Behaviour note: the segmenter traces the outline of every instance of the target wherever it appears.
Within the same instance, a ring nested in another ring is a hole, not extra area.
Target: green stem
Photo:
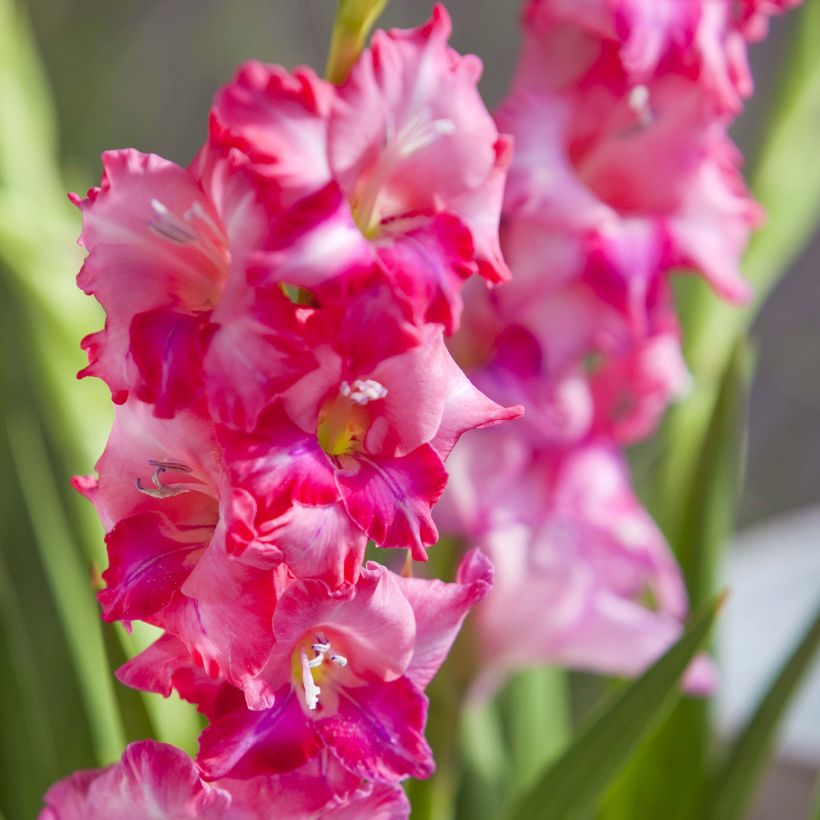
[[[344,83],[364,47],[368,34],[387,4],[387,0],[339,0],[335,23],[332,34],[330,48],[325,75],[328,80],[337,85]]]

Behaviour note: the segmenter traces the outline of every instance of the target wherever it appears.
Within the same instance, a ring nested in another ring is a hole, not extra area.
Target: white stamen
[[[208,227],[214,234],[218,235],[222,232],[220,228],[202,206],[200,202],[194,202],[184,214],[184,218],[186,222],[192,222],[195,218]]]
[[[137,478],[135,484],[139,492],[154,498],[165,498],[175,496],[189,491],[189,488],[185,486],[169,486],[162,483],[160,479],[160,475],[167,471],[191,473],[191,469],[183,464],[172,462],[164,462],[153,460],[149,460],[149,464],[155,468],[151,478],[154,488],[147,488],[143,486],[140,478]]]
[[[312,649],[316,652],[322,654],[329,652],[331,645],[329,641],[319,641],[319,642],[312,644]]]
[[[346,657],[338,654],[331,655],[331,661],[337,665],[341,667],[345,667],[348,662]]]
[[[187,244],[198,241],[197,235],[189,229],[185,222],[174,214],[160,201],[153,198],[150,203],[156,219],[149,222],[149,228],[167,240],[179,244]]]
[[[309,660],[308,664],[310,668],[315,668],[321,665],[324,661],[324,656],[318,653],[314,658]]]
[[[630,107],[637,115],[642,126],[647,126],[653,122],[653,116],[650,104],[650,93],[647,85],[635,85],[630,91],[628,98],[628,103]]]
[[[349,399],[359,405],[365,405],[369,402],[385,398],[388,394],[388,390],[382,384],[377,381],[369,379],[357,379],[351,384],[346,381],[342,381],[340,388],[341,395]]]
[[[310,662],[304,650],[301,650],[302,680],[306,704],[310,710],[315,710],[317,707],[321,690],[316,684],[313,678]]]
[[[397,152],[400,158],[406,158],[431,146],[441,137],[453,134],[456,129],[455,123],[449,119],[442,119],[430,120],[427,109],[422,109],[411,119],[405,124],[396,136]],[[388,139],[391,134],[388,130]]]

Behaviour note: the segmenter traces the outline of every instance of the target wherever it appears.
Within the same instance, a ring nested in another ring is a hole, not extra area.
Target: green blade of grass
[[[45,444],[35,418],[14,412],[7,420],[8,440],[25,502],[53,599],[60,614],[62,623],[81,686],[81,690],[100,762],[111,762],[120,756],[124,742],[123,728],[113,693],[109,669],[103,645],[97,608],[88,573],[83,569],[79,550],[71,539],[71,526],[65,515],[54,480]]]
[[[711,784],[700,816],[712,820],[742,820],[754,796],[756,787],[770,757],[780,722],[810,668],[820,645],[820,610],[776,676],[743,730],[726,755]]]
[[[720,598],[693,617],[682,638],[659,660],[638,679],[627,684],[607,701],[557,761],[544,772],[531,789],[517,799],[505,814],[506,820],[530,820],[537,817],[546,820],[581,820],[594,808],[612,779],[620,771],[644,736],[665,715],[680,696],[680,681],[686,669],[706,641],[720,606]]]

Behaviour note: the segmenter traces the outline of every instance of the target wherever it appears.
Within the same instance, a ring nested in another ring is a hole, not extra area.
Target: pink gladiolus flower
[[[408,301],[417,322],[441,322],[450,333],[456,328],[461,307],[459,292],[462,281],[476,271],[493,283],[509,276],[498,246],[498,226],[506,167],[510,159],[510,141],[499,134],[477,91],[481,63],[476,57],[459,55],[447,46],[451,25],[444,7],[436,5],[430,23],[411,31],[377,32],[355,66],[347,83],[337,90],[302,68],[290,76],[277,67],[249,62],[217,98],[212,118],[211,141],[203,153],[241,152],[255,172],[271,182],[285,208],[269,229],[264,252],[255,260],[255,282],[284,282],[322,293],[324,285],[357,276],[375,264],[387,273],[398,295]]]
[[[415,559],[426,559],[426,547],[439,538],[429,513],[444,488],[447,476],[442,463],[463,431],[519,416],[520,407],[502,408],[473,388],[446,350],[440,328],[428,325],[415,347],[393,354],[389,332],[380,342],[388,344],[385,358],[379,359],[379,336],[370,336],[366,302],[361,315],[353,304],[341,319],[321,329],[315,351],[321,365],[283,395],[282,404],[270,409],[254,433],[228,436],[227,455],[237,486],[247,489],[254,498],[269,500],[269,506],[259,512],[268,519],[285,514],[292,504],[334,507],[326,520],[328,539],[341,504],[349,519],[381,547],[409,547]]]
[[[440,524],[486,552],[497,568],[493,593],[478,607],[476,624],[485,663],[474,690],[478,696],[489,696],[509,670],[543,663],[573,667],[617,675],[635,675],[660,655],[679,635],[687,607],[686,594],[678,569],[659,530],[634,498],[622,460],[612,446],[594,442],[559,453],[531,456],[525,443],[503,429],[478,440],[468,436],[454,458],[453,483],[440,515]],[[706,658],[698,660],[690,670],[686,685],[694,692],[705,693],[714,687],[716,673]],[[495,500],[491,508],[482,502],[488,496]]]
[[[615,55],[607,53],[577,76],[558,74],[547,61],[546,45],[531,31],[514,89],[496,116],[500,124],[514,135],[517,147],[506,195],[506,212],[523,226],[513,226],[504,247],[511,265],[549,270],[553,259],[559,268],[543,276],[553,281],[587,280],[594,289],[605,287],[613,301],[639,329],[657,277],[676,268],[691,268],[702,273],[723,297],[739,302],[749,295],[739,272],[739,260],[752,227],[760,221],[760,210],[748,197],[738,170],[740,156],[725,134],[726,125],[700,87],[686,77],[667,72],[641,85],[632,84]],[[545,234],[535,242],[550,255],[533,257],[532,233]],[[599,42],[590,32],[579,32],[594,45]],[[646,174],[647,161],[654,173]]]
[[[261,244],[270,216],[262,193],[237,156],[232,154],[208,167],[208,178],[154,156],[129,150],[104,153],[102,187],[90,190],[86,199],[72,198],[83,212],[84,224],[81,242],[90,251],[77,281],[83,290],[96,296],[107,312],[106,328],[83,341],[91,363],[80,375],[96,375],[106,381],[117,404],[131,393],[155,405],[157,414],[167,418],[206,394],[217,419],[242,426],[252,424],[272,395],[291,384],[315,364],[301,336],[299,311],[279,290],[251,291],[246,284],[246,265]]]
[[[51,787],[45,797],[46,808],[39,814],[39,820],[87,820],[92,817],[101,820],[162,820],[166,818],[222,820],[230,815],[231,796],[222,789],[202,781],[195,765],[183,752],[171,746],[148,740],[131,744],[124,753],[121,761],[104,769],[79,772]]]
[[[104,769],[79,772],[51,787],[45,797],[46,806],[39,815],[39,820],[165,820],[267,820],[272,817],[286,817],[293,820],[314,820],[317,816],[350,820],[364,816],[381,820],[405,820],[409,815],[409,805],[400,785],[366,784],[331,761],[327,764],[316,761],[293,773],[276,777],[255,778],[251,780],[227,780],[208,784],[195,765],[180,749],[152,741],[141,741],[129,745],[119,762]]]
[[[224,481],[225,468],[211,423],[186,410],[169,420],[155,418],[149,406],[132,398],[119,408],[109,444],[97,467],[99,479],[79,479],[78,486],[95,506],[107,531],[106,539],[110,565],[102,575],[107,587],[99,593],[105,620],[143,620],[167,629],[180,638],[210,675],[223,674],[239,688],[249,684],[265,662],[272,639],[270,621],[275,603],[274,571],[234,559],[226,549],[226,539],[236,536],[233,510],[234,498]]]
[[[536,27],[579,26],[593,31],[601,38],[617,43],[625,67],[634,82],[639,83],[655,73],[662,63],[690,76],[707,89],[722,106],[735,113],[739,111],[743,98],[751,96],[753,84],[747,60],[746,43],[764,38],[767,31],[769,17],[799,4],[800,0],[680,0],[669,3],[657,3],[652,0],[590,0],[578,3],[573,0],[529,0],[525,12],[531,25]]]
[[[379,565],[370,563],[350,590],[333,592],[321,582],[296,581],[281,595],[272,623],[276,643],[261,677],[276,696],[269,708],[252,711],[241,705],[226,714],[219,714],[201,736],[198,762],[210,780],[225,777],[245,778],[298,769],[325,748],[348,770],[368,780],[390,783],[407,776],[428,777],[433,771],[432,755],[422,735],[428,705],[422,691],[445,658],[469,608],[488,593],[492,578],[491,565],[480,553],[465,557],[455,584],[417,579],[400,579]]]

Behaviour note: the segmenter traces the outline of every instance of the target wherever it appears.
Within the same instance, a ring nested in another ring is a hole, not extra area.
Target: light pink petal
[[[509,280],[512,274],[503,256],[499,240],[499,224],[508,172],[513,154],[513,138],[507,135],[500,135],[494,146],[495,164],[485,185],[480,188],[457,197],[450,203],[450,207],[471,231],[479,274],[488,281],[496,284]]]
[[[180,412],[172,419],[159,419],[154,416],[152,406],[131,398],[127,403],[116,408],[114,425],[105,451],[96,466],[100,479],[80,481],[80,490],[92,501],[106,530],[110,530],[117,522],[134,514],[145,512],[159,512],[179,527],[214,527],[218,516],[218,499],[222,468],[222,453],[209,420],[191,411]],[[157,476],[160,482],[186,491],[158,499],[137,490],[137,480],[143,488],[154,490],[153,479],[157,464],[173,464],[185,466],[185,470],[167,470]]]
[[[676,620],[660,613],[655,613],[633,602],[611,595],[603,594],[595,597],[577,628],[577,634],[564,640],[561,645],[555,647],[553,657],[555,663],[606,674],[635,677],[660,657],[682,634],[682,625]],[[713,691],[717,683],[717,675],[713,663],[704,655],[693,662],[684,680],[686,686],[693,694],[706,695]]]
[[[668,229],[675,248],[675,262],[680,265],[692,267],[701,272],[720,296],[734,302],[745,302],[752,292],[740,272],[740,262],[752,229],[761,223],[763,214],[759,206],[751,200],[737,169],[738,154],[730,143],[716,141],[711,161],[702,163],[692,178],[679,212],[669,221]]]
[[[347,201],[336,183],[330,183],[318,191],[297,202],[271,222],[263,249],[252,259],[250,282],[256,286],[282,283],[317,290],[339,279],[355,281],[368,275],[373,263],[373,252],[368,242],[356,224]]]
[[[449,387],[444,406],[440,426],[430,443],[443,459],[447,459],[462,434],[472,429],[491,426],[500,422],[516,419],[524,413],[524,408],[519,405],[504,407],[491,400],[472,384],[470,380],[452,359],[447,362],[450,378]]]
[[[346,582],[355,583],[363,560],[367,537],[350,519],[340,503],[324,506],[309,507],[296,503],[281,516],[264,527],[264,539],[279,550],[291,573],[298,578],[315,578],[324,580],[332,587],[337,587]]]
[[[72,198],[84,214],[81,243],[90,251],[77,280],[84,292],[95,295],[107,313],[105,330],[83,341],[90,354],[90,363],[82,375],[100,375],[108,384],[117,403],[124,400],[135,379],[134,366],[129,351],[129,330],[133,315],[173,303],[189,311],[209,310],[217,302],[227,273],[227,248],[217,215],[192,176],[184,169],[157,156],[127,150],[104,153],[102,186],[90,191],[86,199]]]
[[[620,355],[605,359],[601,367],[593,373],[590,380],[600,429],[622,442],[629,443],[641,440],[651,435],[669,403],[685,395],[691,384],[691,378],[681,353],[679,335],[669,333],[649,338],[636,344],[634,349]]]
[[[407,820],[410,816],[411,807],[404,789],[399,785],[377,783],[346,800],[338,800],[332,805],[325,809],[325,816],[338,820],[358,820],[365,816],[370,820]]]
[[[238,317],[224,321],[214,336],[204,361],[209,405],[217,421],[239,429],[252,430],[264,408],[273,402],[278,395],[316,367],[317,362],[304,337],[303,329],[294,307],[282,294],[273,292],[255,294],[254,302]]]
[[[156,641],[117,670],[116,675],[120,682],[133,688],[169,697],[174,689],[183,700],[196,704],[198,710],[212,721],[238,708],[245,708],[245,699],[240,690],[219,679],[212,678],[195,665],[185,645],[178,638],[166,633]]]
[[[442,423],[442,415],[452,384],[460,372],[446,348],[441,326],[427,326],[422,329],[421,343],[406,352],[384,359],[363,377],[376,381],[386,389],[386,396],[373,404],[370,426],[364,439],[364,449],[372,455],[403,456],[434,438]]]
[[[231,800],[229,793],[202,782],[195,765],[183,751],[167,745],[148,740],[129,744],[120,761],[105,769],[79,773],[52,786],[45,797],[46,808],[40,816],[44,820],[87,820],[91,818],[117,818],[121,820],[158,820],[196,818],[207,820],[222,820],[230,810]]]
[[[215,784],[231,794],[235,820],[269,820],[273,817],[282,817],[288,820],[314,820],[318,817],[376,817],[382,820],[398,820],[407,816],[398,813],[390,814],[390,807],[405,805],[397,794],[405,794],[400,786],[377,786],[362,783],[361,779],[345,769],[330,756],[317,756],[298,768],[279,775],[254,777],[246,780],[220,779]]]
[[[272,572],[245,565],[227,555],[215,544],[205,555],[179,595],[164,609],[148,620],[179,638],[186,646],[197,664],[213,677],[220,676],[244,691],[253,708],[271,704],[272,694],[268,687],[254,680],[267,660],[273,645],[271,622],[276,603],[276,592]]]
[[[445,660],[467,614],[473,605],[484,599],[492,587],[493,567],[488,558],[480,550],[472,550],[461,560],[456,583],[446,583],[436,579],[408,578],[400,577],[399,582],[414,611],[416,622],[416,641],[412,659],[406,671],[407,677],[421,690],[425,689]]]
[[[446,45],[452,25],[442,5],[436,5],[430,22],[416,30],[377,32],[340,91],[330,121],[329,152],[332,169],[367,224],[377,224],[384,218],[414,210],[453,210],[449,205],[459,197],[489,185],[496,163],[495,143],[499,137],[476,88],[482,66],[475,56],[460,56]],[[497,213],[497,204],[490,195],[485,207]]]
[[[336,92],[333,86],[319,78],[310,68],[300,67],[291,72],[277,66],[250,61],[239,67],[235,80],[218,93],[211,114],[211,140],[222,149],[236,148],[246,155],[256,170],[274,180],[281,200],[288,205],[322,187],[330,180],[326,144],[327,119]]]
[[[348,658],[348,670],[364,680],[392,680],[403,674],[412,656],[415,624],[412,610],[394,575],[380,565],[371,562],[361,573],[356,584],[347,590],[333,591],[324,583],[317,581],[300,581],[293,584],[283,594],[275,613],[273,623],[276,645],[264,674],[274,687],[291,678],[291,657],[298,642],[304,637],[313,638],[319,632],[330,639],[334,649]]]

